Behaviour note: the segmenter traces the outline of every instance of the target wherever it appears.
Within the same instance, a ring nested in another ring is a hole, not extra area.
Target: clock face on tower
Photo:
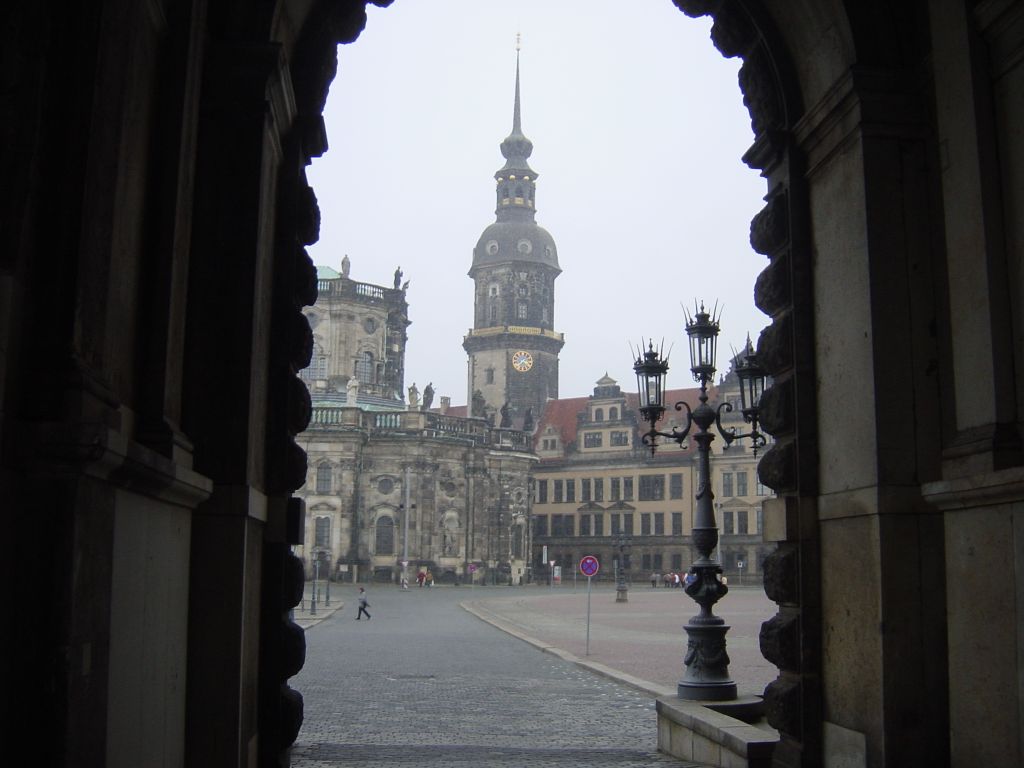
[[[526,372],[532,367],[533,363],[532,355],[526,351],[517,351],[512,356],[512,364],[515,369],[520,372]]]

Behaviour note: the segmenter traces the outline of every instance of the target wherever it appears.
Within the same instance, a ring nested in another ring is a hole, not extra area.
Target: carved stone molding
[[[787,194],[783,192],[774,196],[758,214],[751,220],[750,243],[755,252],[770,256],[787,244],[789,240],[789,203]]]
[[[798,602],[799,596],[799,561],[798,550],[794,544],[782,543],[765,560],[763,564],[763,581],[766,595],[774,602],[781,604],[787,603],[794,604]]]
[[[767,315],[774,316],[790,305],[792,301],[790,266],[791,262],[790,256],[787,252],[773,257],[772,261],[757,277],[754,288],[754,297],[755,305]]]
[[[318,296],[318,284],[316,270],[312,260],[305,248],[299,248],[296,257],[298,274],[296,279],[294,300],[298,306],[310,306],[314,305]]]
[[[795,612],[784,613],[780,613],[763,623],[759,635],[759,645],[762,655],[775,666],[785,670],[798,671],[800,664],[800,627],[799,614]]]
[[[714,22],[711,32],[711,39],[716,48],[727,58],[745,55],[755,43],[757,39],[757,31],[746,11],[733,2],[724,2],[714,14]]]
[[[773,318],[773,322],[761,332],[758,343],[758,360],[771,375],[780,374],[793,366],[792,347],[792,319],[790,313],[784,313]]]
[[[795,428],[794,384],[792,379],[775,380],[773,385],[766,389],[761,399],[759,414],[761,427],[771,435],[779,435],[793,432]]]
[[[800,679],[794,675],[784,673],[767,686],[764,692],[764,698],[768,723],[773,727],[798,739],[802,739],[801,696],[801,686]]]
[[[761,47],[753,49],[742,65],[739,75],[739,81],[743,96],[743,100],[750,114],[752,127],[756,136],[771,130],[784,127],[784,113],[770,60],[767,54]]]
[[[776,443],[769,448],[759,462],[757,468],[759,481],[777,492],[796,491],[796,464],[797,454],[795,441],[789,440]]]
[[[309,366],[312,359],[314,344],[313,332],[305,315],[296,309],[288,313],[289,333],[290,342],[288,348],[290,355],[290,362],[294,371],[297,372]]]
[[[299,199],[297,204],[296,227],[296,234],[300,242],[304,245],[311,245],[319,240],[319,233],[321,217],[315,192],[310,186],[306,185],[299,189]]]

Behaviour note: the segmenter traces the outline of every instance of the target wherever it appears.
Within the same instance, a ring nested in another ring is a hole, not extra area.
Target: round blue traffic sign
[[[588,555],[580,559],[579,568],[582,574],[589,577],[596,575],[599,570],[599,562],[596,557]]]

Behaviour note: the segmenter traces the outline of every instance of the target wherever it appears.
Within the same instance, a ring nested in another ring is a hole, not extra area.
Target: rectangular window
[[[563,500],[563,488],[564,482],[560,479],[556,479],[554,482],[554,503],[561,503]]]
[[[722,493],[723,497],[730,497],[734,496],[733,483],[733,473],[729,472],[722,473]]]
[[[616,501],[620,500],[621,494],[621,487],[620,478],[611,478],[610,483],[610,493],[611,501]]]
[[[603,514],[598,513],[593,515],[593,536],[604,536],[604,528],[603,524],[604,518]]]
[[[756,528],[754,533],[761,534],[763,530],[763,510],[759,508],[756,511]]]
[[[660,572],[662,568],[663,564],[663,557],[661,553],[655,553],[653,556],[653,570]]]
[[[670,476],[670,498],[674,500],[683,498],[683,475],[680,473],[672,473]]]
[[[318,494],[326,494],[331,492],[331,467],[327,463],[317,466],[315,487]]]
[[[621,531],[621,516],[617,514],[610,515],[611,519],[611,529],[610,533],[613,535],[618,535]]]
[[[548,481],[545,479],[538,481],[538,503],[547,503],[548,497]]]
[[[315,536],[314,545],[318,547],[330,547],[330,519],[326,517],[317,517],[315,524]]]
[[[494,384],[494,376],[495,372],[493,368],[488,368],[485,372],[485,378],[487,384]]]
[[[640,518],[641,522],[641,536],[649,536],[651,533],[650,514],[641,514]]]
[[[734,533],[734,517],[732,511],[725,511],[723,514],[723,534],[730,535]]]
[[[590,479],[581,479],[581,501],[585,503],[592,501],[591,492],[591,483]]]
[[[664,517],[664,513],[659,512],[654,514],[654,535],[665,535]]]
[[[596,478],[593,480],[594,500],[598,502],[604,502],[604,478]]]
[[[678,553],[673,553],[671,556],[671,564],[672,571],[677,572],[682,572],[682,555]]]
[[[650,554],[642,554],[642,570],[646,572],[651,570],[651,558]]]
[[[633,501],[633,477],[623,477],[623,501]]]
[[[588,513],[580,516],[580,536],[591,536],[591,517]]]
[[[538,515],[534,517],[534,536],[547,536],[548,532],[548,516],[544,515]]]
[[[756,494],[759,496],[765,496],[769,494],[768,489],[757,479],[756,486]]]
[[[664,499],[665,483],[665,479],[664,475],[641,475],[640,480],[639,501],[659,501]]]
[[[566,502],[573,503],[576,501],[576,485],[575,478],[566,479]]]
[[[737,483],[737,496],[744,497],[748,495],[748,483],[747,485],[748,473],[745,471],[741,472],[738,472],[736,477]]]
[[[623,513],[623,523],[624,533],[628,535],[633,535],[634,531],[634,515],[631,513]]]
[[[517,306],[517,318],[521,320],[528,319],[528,304],[524,302],[519,302]]]
[[[681,536],[683,533],[683,515],[679,512],[672,512],[672,536]]]
[[[574,515],[567,515],[557,514],[552,516],[551,525],[551,536],[574,536]]]
[[[747,510],[740,510],[736,512],[737,522],[737,534],[748,534],[748,514]]]
[[[603,443],[603,433],[599,432],[588,432],[584,434],[584,448],[593,448],[602,447]]]
[[[628,446],[629,442],[629,433],[625,431],[621,431],[615,430],[610,433],[610,446]]]

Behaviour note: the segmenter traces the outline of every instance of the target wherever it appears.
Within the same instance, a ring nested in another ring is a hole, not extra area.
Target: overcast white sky
[[[483,229],[495,220],[495,171],[504,164],[498,146],[512,126],[516,32],[521,32],[522,131],[535,144],[530,163],[537,173],[537,222],[555,237],[562,273],[555,283],[555,328],[567,338],[560,359],[560,397],[586,396],[606,371],[630,392],[635,387],[629,345],[649,336],[674,345],[669,387],[691,387],[681,303],[692,309],[695,299],[724,304],[718,368],[725,369],[730,346],[740,348],[748,332],[754,340],[768,321],[753,305],[753,283],[767,261],[749,247],[749,220],[762,208],[766,182],[739,160],[754,139],[737,82],[739,59],[725,60],[709,42],[709,21],[689,19],[666,0],[398,0],[386,10],[370,6],[367,28],[354,44],[339,47],[339,70],[324,113],[331,149],[308,170],[322,213],[321,241],[309,249],[315,263],[339,269],[343,255],[350,255],[352,279],[390,286],[397,265],[409,281],[410,325],[405,385],[433,383],[438,396],[451,395],[453,405],[466,404],[466,355],[460,344],[473,319],[472,251]]]

